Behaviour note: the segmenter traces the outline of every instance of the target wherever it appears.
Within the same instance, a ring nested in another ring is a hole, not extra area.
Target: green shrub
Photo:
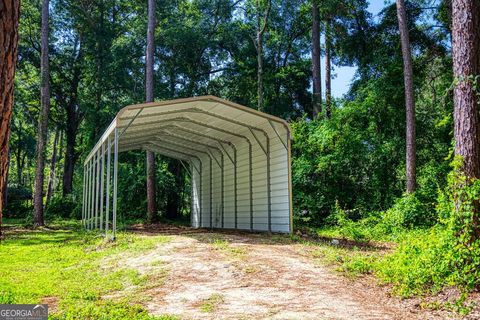
[[[418,230],[403,240],[392,255],[388,255],[377,267],[378,274],[386,281],[394,283],[397,291],[404,296],[415,294],[420,294],[426,291],[437,291],[448,285],[455,285],[468,291],[480,287],[480,237],[474,223],[478,218],[475,208],[480,198],[480,179],[468,179],[461,175],[460,176],[455,168],[449,176],[449,182],[447,188],[440,194],[437,207],[437,213],[441,223],[427,231]],[[409,220],[417,221],[421,207],[414,198],[404,199],[388,212],[387,216],[391,221],[408,225]],[[458,169],[458,162],[454,165]]]
[[[367,243],[372,239],[368,231],[368,228],[364,228],[359,222],[356,222],[348,218],[345,210],[341,209],[337,202],[335,209],[335,215],[337,224],[340,228],[340,235],[345,238],[354,240],[356,242],[363,243]]]
[[[56,196],[51,199],[49,204],[46,209],[45,215],[47,220],[51,220],[55,218],[79,218],[78,213],[81,207],[81,202],[79,205],[72,195],[68,195],[66,196]]]
[[[435,227],[430,230],[411,232],[409,236],[400,243],[393,254],[387,256],[379,262],[376,268],[380,278],[387,282],[394,284],[395,291],[402,296],[409,296],[423,293],[426,291],[437,291],[446,285],[453,284],[452,271],[449,255],[452,250],[452,240],[447,228]]]
[[[436,218],[436,214],[431,212],[417,197],[414,192],[410,194],[406,194],[397,200],[392,208],[387,210],[384,215],[384,224],[393,230],[402,227],[409,228],[423,226],[431,226]]]
[[[25,218],[30,215],[33,209],[32,202],[32,191],[26,187],[20,186],[8,186],[7,197],[7,203],[4,212],[4,217],[9,218]]]
[[[452,249],[448,257],[452,264],[453,274],[455,281],[470,290],[476,287],[480,287],[480,228],[479,224],[480,208],[480,179],[469,179],[459,173],[457,169],[461,166],[461,162],[456,159],[454,163],[454,169],[448,178],[449,183],[444,193],[440,196],[437,208],[443,224],[447,226],[452,239]]]

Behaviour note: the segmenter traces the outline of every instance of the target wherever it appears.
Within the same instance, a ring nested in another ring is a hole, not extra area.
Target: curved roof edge
[[[286,120],[236,103],[211,95],[207,95],[203,96],[197,96],[193,97],[159,101],[129,105],[119,110],[115,117],[91,150],[85,159],[84,165],[86,164],[92,156],[98,149],[102,143],[106,141],[111,132],[116,128],[117,122],[125,111],[140,109],[151,107],[165,106],[199,101],[214,102],[222,104],[236,109],[245,112],[279,123],[287,130],[289,137],[291,137],[291,128],[289,124]]]
[[[178,104],[199,101],[211,101],[223,104],[237,109],[246,112],[283,124],[288,131],[288,132],[292,132],[289,123],[285,120],[281,118],[238,104],[212,95],[206,95],[204,96],[197,96],[193,97],[159,101],[137,104],[129,105],[123,108],[117,113],[116,118],[120,118],[123,113],[128,110],[132,110],[144,108]]]

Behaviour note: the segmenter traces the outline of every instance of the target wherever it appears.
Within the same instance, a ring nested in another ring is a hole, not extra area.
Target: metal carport
[[[82,221],[87,229],[97,228],[115,237],[117,209],[118,153],[133,150],[149,150],[181,161],[190,175],[192,183],[191,212],[191,227],[223,228],[287,233],[292,231],[292,205],[290,139],[291,135],[288,123],[284,120],[213,96],[203,96],[190,98],[133,105],[122,108],[84,161],[84,171]]]

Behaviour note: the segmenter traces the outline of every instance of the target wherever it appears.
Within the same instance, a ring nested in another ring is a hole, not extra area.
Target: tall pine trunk
[[[77,156],[75,151],[76,137],[76,131],[74,125],[75,125],[73,121],[68,119],[68,114],[67,117],[66,142],[64,162],[63,185],[63,194],[64,196],[72,193],[73,189],[73,182],[74,168]]]
[[[182,197],[181,191],[184,182],[183,177],[182,166],[178,160],[171,159],[168,164],[168,170],[174,177],[172,188],[168,191],[166,206],[165,215],[167,219],[173,220],[179,218],[181,209],[181,205]]]
[[[47,186],[47,194],[46,199],[45,208],[47,208],[53,193],[55,180],[55,172],[57,161],[57,153],[58,143],[61,138],[61,130],[57,129],[55,133],[55,137],[54,138],[52,156],[50,164],[50,171],[49,178]]]
[[[313,113],[312,111],[313,118],[317,118],[321,113],[322,104],[321,83],[321,77],[320,54],[320,31],[319,12],[317,0],[312,0],[312,71],[313,93]]]
[[[331,113],[331,47],[332,43],[331,32],[331,19],[327,19],[325,23],[325,91],[325,95],[326,117],[330,119]]]
[[[268,23],[268,18],[271,6],[271,0],[268,0],[267,7],[263,15],[263,20],[260,13],[261,9],[260,0],[257,0],[257,14],[256,18],[257,22],[256,36],[257,62],[257,109],[263,112],[265,111],[264,98],[264,72],[263,65],[264,67],[263,54],[263,39]]]
[[[415,191],[416,187],[416,153],[415,138],[416,134],[415,123],[415,106],[413,86],[413,76],[412,61],[409,37],[407,22],[407,18],[404,0],[397,0],[397,14],[400,34],[404,69],[405,102],[406,104],[406,167],[407,193],[411,193]]]
[[[8,171],[9,156],[9,145],[10,123],[13,105],[13,95],[14,79],[17,56],[18,34],[18,26],[20,1],[16,0],[0,0],[0,240],[5,197]]]
[[[467,178],[467,182],[480,178],[480,126],[478,105],[479,101],[478,94],[480,70],[480,5],[477,0],[453,0],[452,5],[452,51],[454,76],[456,80],[454,91],[454,124],[455,154],[463,159],[461,171]],[[473,215],[473,221],[466,222],[473,224],[474,231],[471,240],[480,239],[479,204],[478,198],[472,205]],[[457,207],[461,206],[457,202]]]
[[[13,100],[13,86],[15,74],[15,68],[17,61],[18,29],[18,21],[20,14],[20,1],[16,0],[0,0],[0,240],[2,233],[2,226],[3,210],[5,206],[5,195],[7,191],[8,161],[9,163],[8,141],[10,134],[10,120],[12,116]]]
[[[35,178],[34,205],[34,226],[44,226],[44,220],[43,193],[44,181],[45,151],[48,128],[48,120],[50,108],[50,97],[49,74],[48,47],[48,37],[49,29],[48,25],[49,21],[49,0],[43,0],[42,8],[41,43],[41,111],[39,117],[37,149],[36,147],[37,158]]]
[[[155,18],[155,0],[148,0],[148,17],[147,38],[146,61],[146,79],[145,83],[146,91],[146,102],[150,102],[154,101],[154,86],[153,82],[154,62],[154,40]],[[147,180],[147,218],[148,222],[153,222],[157,219],[156,198],[156,186],[155,182],[156,178],[155,155],[152,151],[147,151],[146,154]]]
[[[72,79],[70,85],[68,102],[64,101],[66,113],[66,125],[65,136],[66,144],[64,158],[63,187],[63,194],[64,196],[72,193],[73,189],[73,181],[74,169],[79,156],[79,153],[75,150],[76,146],[76,139],[82,116],[78,101],[78,91],[80,83],[82,71],[81,70],[81,62],[83,58],[82,47],[82,42],[80,38],[79,43],[78,52],[75,52],[75,59]]]

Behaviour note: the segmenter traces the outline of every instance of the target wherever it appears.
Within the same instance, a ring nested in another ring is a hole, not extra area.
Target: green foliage
[[[50,202],[46,208],[45,213],[45,218],[48,220],[52,220],[56,218],[62,218],[69,219],[73,218],[76,219],[80,219],[82,215],[78,216],[80,209],[80,204],[75,200],[73,195],[67,195],[65,196],[56,196],[51,199]]]
[[[388,256],[377,265],[377,272],[383,280],[395,283],[395,289],[400,295],[405,296],[424,293],[425,291],[436,292],[449,285],[456,285],[468,291],[472,290],[480,285],[480,232],[474,222],[478,217],[477,207],[480,196],[480,181],[476,179],[468,179],[459,173],[460,163],[456,159],[454,169],[449,176],[449,184],[440,195],[437,207],[440,223],[428,230],[413,232],[403,239],[393,254]],[[411,225],[405,223],[413,218],[412,225],[421,225],[418,220],[419,215],[422,211],[422,204],[410,195],[400,200],[393,208],[387,211],[387,216],[393,221],[402,222],[403,227]]]
[[[370,236],[368,231],[366,228],[362,228],[360,224],[355,222],[348,218],[345,211],[341,209],[337,202],[335,209],[335,213],[336,221],[339,227],[340,235],[347,239],[351,239],[359,243],[368,243],[370,240]]]
[[[449,176],[449,184],[439,202],[438,209],[443,222],[448,229],[451,237],[452,247],[449,257],[452,264],[453,272],[453,276],[456,282],[464,286],[470,290],[480,286],[480,228],[479,224],[480,208],[480,179],[475,179],[467,178],[461,171],[462,161],[456,158],[453,164],[453,169]]]
[[[405,227],[409,228],[434,225],[435,219],[435,212],[429,212],[425,205],[418,199],[415,193],[407,194],[396,200],[392,208],[387,210],[384,215],[384,224],[393,228]]]
[[[440,227],[435,227],[430,230],[413,232],[400,242],[394,253],[385,257],[376,267],[376,273],[383,280],[394,284],[395,292],[402,296],[408,296],[422,294],[426,292],[435,292],[448,285],[454,284],[451,278],[452,272],[450,254],[453,248],[452,243],[452,238],[447,229]]]

